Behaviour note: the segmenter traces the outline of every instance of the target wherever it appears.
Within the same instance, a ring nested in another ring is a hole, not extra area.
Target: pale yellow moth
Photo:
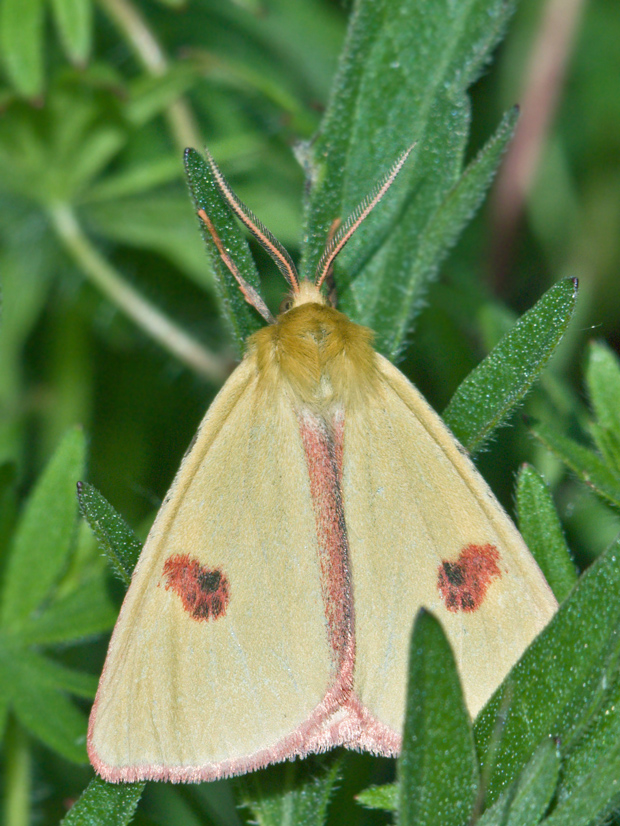
[[[241,276],[204,211],[198,211],[246,298],[270,323],[248,340],[247,352],[207,412],[147,538],[113,634],[90,721],[88,743],[90,759],[98,773],[112,782],[141,780],[204,781],[242,773],[276,762],[340,745],[390,756],[399,753],[404,716],[408,645],[413,619],[422,605],[439,617],[454,650],[469,710],[475,716],[556,609],[556,600],[519,534],[455,438],[404,375],[372,348],[372,334],[329,305],[320,290],[340,250],[388,189],[408,156],[406,151],[376,189],[328,241],[314,282],[300,281],[289,254],[237,198],[210,157],[209,163],[221,194],[236,215],[268,251],[290,284],[290,308],[273,319],[263,301]]]

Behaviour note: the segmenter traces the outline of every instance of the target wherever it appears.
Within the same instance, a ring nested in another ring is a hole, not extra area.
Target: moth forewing
[[[337,254],[389,188],[407,158],[411,147],[328,243],[314,282],[300,281],[290,256],[234,193],[211,158],[209,162],[222,197],[274,259],[290,286],[290,308],[274,319],[261,296],[243,280],[206,213],[199,213],[244,296],[270,323],[249,338],[246,354],[211,406],[161,508],[145,544],[113,634],[89,724],[88,751],[96,771],[110,781],[154,779],[191,782],[239,774],[279,761],[340,745],[386,755],[399,753],[404,715],[409,633],[419,607],[438,615],[454,648],[470,712],[475,715],[556,609],[556,601],[516,529],[451,433],[400,371],[372,349],[372,333],[327,304],[319,289]]]

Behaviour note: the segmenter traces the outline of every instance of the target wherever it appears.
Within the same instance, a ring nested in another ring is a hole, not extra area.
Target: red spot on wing
[[[474,612],[482,605],[491,582],[495,579],[501,577],[501,572],[499,566],[500,554],[496,547],[490,544],[484,545],[470,544],[463,549],[456,561],[442,561],[438,573],[438,588],[448,610],[454,612],[462,611],[469,612]]]
[[[163,573],[166,578],[166,590],[170,589],[181,598],[183,607],[194,620],[202,620],[217,619],[225,615],[230,597],[230,587],[226,575],[219,569],[211,569],[204,567],[196,560],[190,558],[189,554],[177,554],[168,558],[164,564]]]

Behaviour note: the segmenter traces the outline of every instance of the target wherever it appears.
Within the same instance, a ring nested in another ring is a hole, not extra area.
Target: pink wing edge
[[[98,696],[93,703],[87,741],[88,756],[96,772],[104,779],[112,783],[152,780],[174,782],[207,782],[230,777],[264,768],[268,765],[329,750],[337,745],[386,757],[394,757],[400,753],[401,736],[374,718],[369,711],[345,685],[352,680],[353,662],[341,674],[338,683],[329,690],[324,699],[300,726],[273,745],[243,757],[198,765],[175,766],[155,764],[111,766],[100,759],[93,744],[92,731],[97,712]]]

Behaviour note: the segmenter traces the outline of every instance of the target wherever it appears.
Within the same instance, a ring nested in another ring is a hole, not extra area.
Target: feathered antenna
[[[250,285],[241,275],[235,263],[224,246],[212,222],[204,209],[200,209],[197,214],[208,230],[218,250],[220,257],[238,283],[241,292],[246,301],[257,310],[264,319],[270,324],[274,322],[273,316],[264,301],[255,288]]]
[[[296,268],[290,256],[283,246],[275,237],[260,221],[253,213],[235,194],[210,154],[206,149],[206,158],[213,174],[217,186],[222,196],[237,216],[271,257],[294,292],[299,290],[299,279]]]
[[[315,286],[321,287],[333,264],[334,260],[360,225],[380,201],[392,184],[416,144],[414,143],[408,149],[404,151],[386,175],[364,199],[349,216],[327,244],[316,269]]]

